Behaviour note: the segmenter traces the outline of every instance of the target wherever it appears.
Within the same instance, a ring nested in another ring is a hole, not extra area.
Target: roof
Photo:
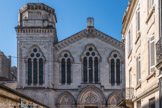
[[[123,42],[117,40],[106,34],[105,34],[98,30],[93,28],[89,28],[85,29],[65,39],[56,44],[55,47],[56,49],[60,49],[65,47],[78,41],[83,38],[88,37],[86,38],[91,37],[92,37],[92,36],[99,39],[100,40],[109,44],[113,44],[113,46],[119,49],[124,49],[124,43],[121,43]]]
[[[36,103],[45,107],[49,108],[49,107],[33,99],[32,98],[25,95],[21,93],[10,88],[5,86],[6,85],[0,84],[0,89],[2,89],[6,91],[17,95],[23,98],[27,99]]]

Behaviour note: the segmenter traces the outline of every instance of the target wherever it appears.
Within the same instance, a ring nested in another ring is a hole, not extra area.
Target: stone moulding
[[[55,12],[53,8],[51,8],[48,6],[42,3],[29,3],[27,4],[21,8],[19,12],[22,13],[26,11],[27,10],[43,10],[54,15],[54,11]]]
[[[17,33],[55,33],[56,32],[55,29],[51,28],[53,29],[49,28],[19,28],[17,27],[15,28]]]
[[[72,37],[69,37],[64,40],[63,40],[57,44],[55,46],[56,49],[58,50],[67,46],[71,44],[72,43],[74,43],[78,41],[83,38],[97,38],[102,41],[107,42],[105,43],[111,44],[115,47],[119,49],[125,50],[124,49],[124,43],[121,42],[101,32],[95,29],[94,29],[90,31],[86,29],[84,30],[83,30],[80,32],[71,36]]]

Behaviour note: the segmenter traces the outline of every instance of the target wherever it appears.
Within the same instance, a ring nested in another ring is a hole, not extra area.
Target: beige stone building
[[[0,108],[49,108],[48,106],[44,105],[41,103],[35,100],[30,97],[27,96],[12,89],[4,85],[0,84]]]
[[[29,3],[22,7],[19,12],[19,17],[18,26],[16,27],[17,37],[18,55],[18,78],[17,76],[18,83],[17,90],[25,94],[42,103],[47,105],[52,108],[119,108],[116,106],[117,102],[117,98],[121,89],[124,89],[125,85],[125,81],[124,48],[124,44],[121,42],[101,32],[94,28],[94,22],[93,18],[88,18],[87,23],[87,28],[73,35],[66,39],[59,42],[57,39],[56,29],[57,31],[56,25],[57,21],[56,16],[54,9],[44,4],[40,3]]]
[[[162,83],[161,79],[162,63],[162,32],[161,26],[162,28],[161,20],[162,22],[161,11],[161,0],[131,0],[129,3],[124,15],[122,23],[123,23],[122,33],[123,41],[125,44],[125,60],[126,72],[125,70],[126,76],[126,87],[123,93],[120,95],[125,97],[118,100],[120,100],[118,104],[120,106],[132,108],[162,108]]]

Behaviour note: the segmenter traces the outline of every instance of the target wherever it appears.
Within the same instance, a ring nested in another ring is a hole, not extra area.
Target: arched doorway
[[[78,108],[101,108],[105,107],[106,103],[105,104],[106,100],[105,102],[105,97],[102,91],[98,88],[94,86],[89,86],[85,88],[80,92],[80,93],[77,100],[77,104]]]

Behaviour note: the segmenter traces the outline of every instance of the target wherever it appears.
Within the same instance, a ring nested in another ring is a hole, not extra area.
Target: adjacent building
[[[9,56],[10,57],[6,57],[4,53],[1,51],[0,52],[0,81],[2,81],[3,79],[3,81],[7,80],[11,80],[11,57]]]
[[[44,105],[41,103],[35,100],[30,97],[27,96],[12,89],[4,85],[0,84],[0,108],[49,108],[48,106]]]
[[[123,41],[125,44],[125,61],[126,71],[125,69],[126,77],[126,87],[121,96],[124,96],[124,98],[119,99],[118,105],[123,107],[130,108],[162,108],[162,83],[161,79],[162,75],[161,76],[162,66],[162,35],[161,12],[161,0],[131,0],[129,3],[124,15],[122,23],[123,23],[122,34]]]
[[[57,21],[56,16],[54,9],[44,4],[40,3],[28,3],[20,9],[19,13],[19,17],[18,26],[15,28],[17,33],[17,52],[18,60],[17,75],[18,75],[17,79],[18,81],[17,90],[48,106],[52,108],[117,108],[117,98],[120,92],[125,86],[125,71],[124,44],[121,42],[101,32],[94,28],[94,18],[87,18],[87,28],[77,33],[62,41],[58,41],[56,31],[57,30],[56,25]]]

